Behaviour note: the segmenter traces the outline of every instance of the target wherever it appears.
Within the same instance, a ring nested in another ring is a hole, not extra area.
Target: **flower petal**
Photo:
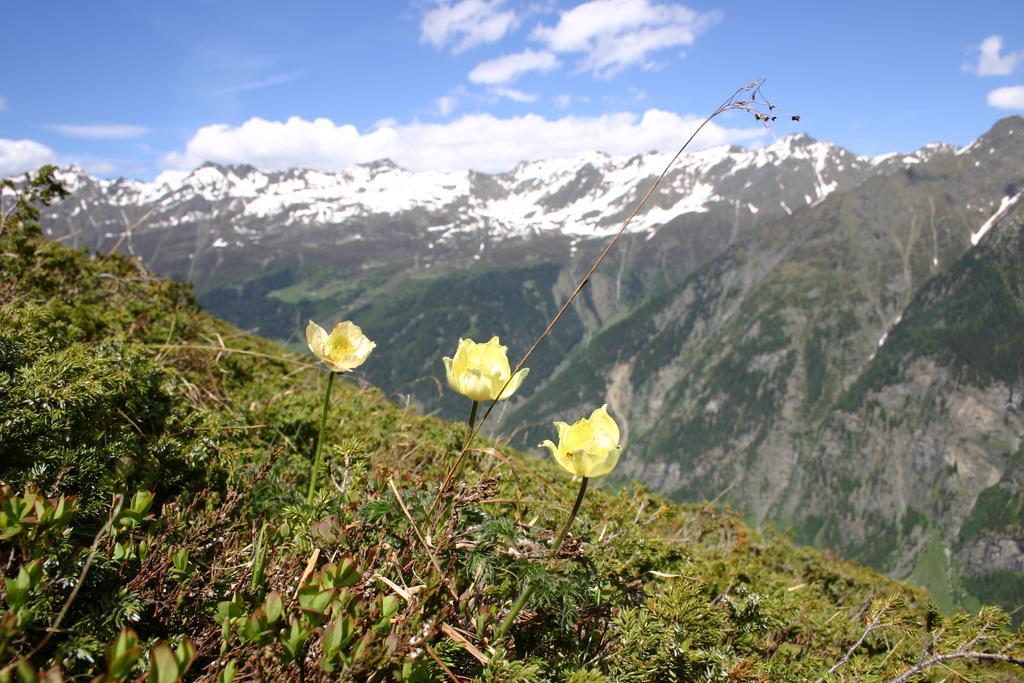
[[[446,365],[449,386],[455,391],[477,401],[490,401],[496,398],[510,378],[510,371],[507,355],[507,348],[501,345],[498,337],[494,336],[487,343],[477,343],[470,339],[460,338],[457,351]],[[502,394],[501,398],[507,398],[520,386],[525,372]]]
[[[507,347],[500,344],[498,336],[494,336],[485,344],[477,345],[478,355],[476,359],[476,366],[483,372],[500,380],[503,385],[511,373],[511,370],[507,356]]]
[[[490,378],[473,369],[469,369],[457,376],[458,391],[472,400],[480,402],[493,400],[494,390]]]
[[[571,474],[577,475],[577,465],[564,449],[563,444],[560,443],[556,448],[551,441],[546,441],[541,444],[542,447],[546,447],[550,450],[555,461],[565,470]]]
[[[456,384],[456,376],[453,369],[453,359],[449,357],[443,357],[442,360],[445,367],[446,376],[449,387],[456,392],[462,393]]]
[[[348,372],[363,364],[376,345],[363,334],[359,326],[350,321],[343,321],[335,325],[330,334],[314,322],[309,320],[306,330],[307,344],[312,352],[333,372]]]
[[[520,387],[529,372],[529,368],[523,368],[513,375],[499,398],[503,400],[507,399],[515,393]],[[500,384],[498,388],[500,390]]]
[[[476,345],[471,339],[464,339],[460,338],[457,350],[453,358],[453,370],[457,375],[463,373],[469,368],[470,362],[470,357],[473,353]]]
[[[564,449],[568,452],[588,452],[591,448],[593,437],[593,431],[589,422],[585,419],[580,419],[566,430],[563,437],[560,440],[560,447]]]
[[[319,359],[323,360],[325,343],[328,335],[324,329],[311,320],[309,320],[306,330],[306,335],[307,345],[310,351]]]
[[[611,472],[617,464],[623,448],[617,446],[609,451],[604,458],[592,463],[588,470],[589,473],[583,476],[593,477],[597,477],[605,475]]]
[[[362,364],[376,347],[376,343],[370,340],[364,335],[359,338],[354,354],[359,360],[359,364]]]
[[[593,430],[593,437],[596,450],[597,449],[605,450],[619,446],[620,433],[618,426],[607,412],[607,404],[603,404],[600,408],[594,410],[589,420]]]

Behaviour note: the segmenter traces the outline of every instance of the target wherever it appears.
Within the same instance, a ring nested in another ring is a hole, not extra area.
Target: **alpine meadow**
[[[20,57],[0,102],[0,683],[326,681],[381,682],[1024,681],[1024,116],[1022,12],[985,0],[972,7],[785,7],[650,0],[429,0],[361,6],[312,2],[308,8],[186,2],[13,10],[12,20],[41,32],[10,37]],[[761,76],[733,90],[729,79],[758,65],[783,72],[779,88]]]

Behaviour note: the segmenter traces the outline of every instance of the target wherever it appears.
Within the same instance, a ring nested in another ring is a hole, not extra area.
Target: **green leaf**
[[[298,620],[293,618],[290,622],[289,629],[279,636],[279,640],[290,662],[299,658],[303,644],[309,635],[309,631],[302,627]]]
[[[264,604],[264,608],[267,618],[268,624],[274,624],[280,619],[283,613],[283,601],[279,591],[273,591],[267,595]]]
[[[242,640],[248,642],[257,642],[262,640],[269,635],[269,625],[264,610],[261,608],[247,618],[239,630],[239,635]]]
[[[195,650],[194,646],[189,638],[185,637],[181,641],[175,651],[175,656],[178,666],[179,676],[183,676],[191,666],[195,658]]]
[[[324,630],[322,638],[322,644],[325,656],[331,659],[335,658],[339,651],[349,643],[354,636],[355,624],[353,620],[347,616],[342,616],[329,624]]]
[[[172,555],[172,565],[173,563],[172,573],[179,582],[183,581],[193,573],[195,567],[189,561],[190,554],[188,548],[181,548]]]
[[[122,680],[127,677],[143,652],[135,632],[130,629],[122,629],[115,641],[107,647],[107,673],[109,678],[113,680]]]
[[[341,588],[351,586],[357,583],[362,578],[352,558],[344,556],[339,567],[335,578],[334,587]]]
[[[150,667],[148,679],[150,683],[176,683],[180,678],[177,659],[173,650],[165,643],[161,642],[150,651]]]
[[[130,510],[137,515],[140,519],[144,517],[149,510],[153,502],[155,495],[153,492],[143,490],[135,493],[131,501]]]
[[[236,619],[242,616],[242,609],[237,595],[233,595],[232,600],[222,601],[217,604],[217,610],[214,617],[215,622],[220,625],[223,625],[225,621]]]
[[[113,555],[112,558],[116,563],[123,560],[129,556],[129,551],[127,547],[120,542],[115,542]]]
[[[237,660],[232,658],[221,671],[218,679],[220,683],[232,683],[236,674],[237,664]]]
[[[396,614],[400,606],[400,601],[398,597],[394,595],[389,595],[382,598],[381,603],[381,615],[382,619],[390,620],[390,618]]]
[[[300,607],[304,615],[313,625],[317,626],[321,625],[326,621],[328,608],[333,600],[336,592],[335,590],[329,590],[319,591],[314,588],[307,588],[300,591],[299,596]]]

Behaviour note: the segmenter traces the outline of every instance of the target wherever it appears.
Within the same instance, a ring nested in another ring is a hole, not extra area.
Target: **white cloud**
[[[89,173],[93,175],[111,175],[117,171],[117,167],[114,163],[106,161],[99,161],[97,162],[85,164],[84,169]]]
[[[494,87],[489,91],[499,97],[503,97],[519,103],[528,103],[535,102],[539,97],[534,93],[528,93],[515,89],[503,87]]]
[[[459,105],[459,100],[462,96],[459,92],[454,92],[449,94],[441,96],[434,100],[434,108],[437,112],[437,116],[444,118],[453,113]],[[394,128],[394,126],[379,126],[383,128]]]
[[[454,3],[442,0],[424,14],[421,23],[421,42],[425,42],[441,48],[453,43],[452,52],[459,53],[477,45],[496,42],[515,26],[518,20],[514,11],[503,9],[504,0],[461,0]]]
[[[438,114],[442,117],[446,117],[457,107],[457,98],[452,95],[446,95],[437,98],[435,101],[435,106]]]
[[[461,85],[452,90],[447,94],[434,99],[435,113],[442,118],[446,118],[460,106],[463,100],[468,96],[465,87]],[[398,125],[396,120],[392,119],[392,123],[389,127],[393,128]]]
[[[301,167],[333,170],[386,157],[411,170],[449,170],[472,169],[491,172],[506,171],[520,161],[578,155],[596,148],[612,154],[631,154],[651,150],[675,150],[700,123],[698,118],[650,108],[644,114],[620,113],[589,117],[573,116],[550,119],[534,114],[501,119],[489,114],[466,115],[447,123],[413,123],[380,127],[362,133],[352,125],[336,124],[325,117],[311,121],[294,116],[283,122],[253,118],[238,126],[219,124],[200,128],[181,151],[172,153],[162,159],[166,167],[189,170],[208,160],[228,164],[246,163],[268,170]],[[729,142],[756,141],[767,133],[763,127],[725,128],[713,123],[704,128],[696,143],[701,147]]]
[[[648,55],[664,49],[692,45],[698,36],[722,18],[719,12],[698,12],[683,5],[672,3],[658,4],[649,0],[591,0],[562,13],[554,26],[539,26],[533,33],[534,38],[543,42],[550,50],[560,53],[583,53],[578,68],[604,78],[612,77],[628,67],[638,65],[648,69],[657,66]]]
[[[1017,86],[1009,86],[996,89],[990,92],[987,97],[987,101],[990,106],[1001,109],[1014,110],[1024,110],[1024,85]]]
[[[104,140],[136,139],[148,134],[149,130],[142,126],[123,124],[99,124],[87,125],[53,124],[45,127],[70,137],[85,139]]]
[[[469,74],[469,79],[472,83],[491,85],[512,83],[524,74],[533,71],[547,72],[558,67],[559,63],[554,54],[546,51],[536,51],[529,49],[522,52],[506,55],[480,63]]]
[[[7,103],[5,98],[4,97],[0,97],[0,111],[4,111],[7,107]]]
[[[212,91],[216,94],[223,95],[234,93],[240,93],[272,87],[287,84],[300,79],[307,75],[305,71],[288,71],[290,72],[275,73],[265,76],[215,89]]]
[[[50,148],[31,140],[13,140],[0,138],[0,177],[9,177],[27,171],[33,170],[44,164],[53,163],[56,159],[56,155]]]
[[[572,101],[572,95],[568,94],[558,94],[553,99],[553,103],[556,108],[560,109],[564,109],[568,108]]]
[[[977,64],[970,64],[964,65],[964,70],[976,72],[978,76],[1001,76],[1010,75],[1014,70],[1019,62],[1024,61],[1024,50],[1002,54],[1003,46],[1003,38],[998,35],[993,35],[984,39],[977,49],[979,54]]]

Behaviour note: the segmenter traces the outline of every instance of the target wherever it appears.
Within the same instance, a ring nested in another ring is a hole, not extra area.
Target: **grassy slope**
[[[100,535],[96,557],[60,631],[31,661],[36,666],[58,665],[68,676],[101,674],[111,658],[104,648],[126,624],[146,643],[189,636],[197,652],[188,677],[215,678],[226,661],[236,662],[237,678],[306,679],[444,680],[439,660],[456,675],[493,680],[655,681],[709,679],[808,680],[840,661],[863,630],[874,597],[899,596],[878,618],[893,627],[873,632],[839,671],[845,677],[888,677],[915,665],[930,628],[937,652],[951,651],[987,628],[976,648],[998,649],[1008,634],[990,626],[1005,621],[998,611],[985,612],[981,621],[936,616],[919,592],[867,570],[747,529],[732,513],[707,506],[675,506],[638,489],[591,491],[573,528],[573,540],[556,559],[544,559],[543,546],[564,516],[577,485],[553,466],[503,449],[474,453],[447,524],[433,528],[424,513],[465,429],[396,407],[374,389],[337,382],[329,426],[327,486],[312,506],[302,501],[324,375],[272,343],[248,336],[198,310],[185,287],[153,277],[122,258],[95,259],[7,227],[0,243],[0,481],[13,486],[0,495],[4,507],[26,486],[37,486],[46,496],[77,495],[77,509],[67,530],[27,526],[0,541],[0,568],[10,580],[34,558],[47,560],[25,606],[15,609],[9,584],[0,618],[0,662],[28,653],[65,602],[115,492],[156,491],[151,515],[137,524],[114,524],[113,538]],[[309,582],[326,585],[325,563],[348,557],[358,566],[358,581],[335,595],[327,608],[302,610],[293,597],[308,561]],[[493,643],[494,628],[527,575],[540,587],[505,644]],[[284,597],[284,618],[257,634],[243,625],[273,589]],[[391,481],[431,545],[446,586],[392,493]],[[443,632],[442,623],[459,629],[490,661],[485,666]],[[421,589],[398,602],[386,581]],[[285,646],[293,629],[309,634],[298,649]],[[353,633],[334,648],[328,638],[346,629]]]

